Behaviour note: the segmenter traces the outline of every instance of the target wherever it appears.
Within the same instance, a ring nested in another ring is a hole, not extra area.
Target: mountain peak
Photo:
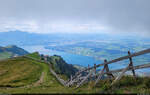
[[[9,45],[4,48],[19,48],[15,45]]]

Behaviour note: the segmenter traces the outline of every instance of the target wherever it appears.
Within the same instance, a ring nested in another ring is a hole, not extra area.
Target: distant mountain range
[[[8,46],[4,47],[0,46],[0,59],[4,59],[9,58],[15,56],[19,56],[24,55],[29,53],[23,49],[16,46],[14,45],[10,45],[12,46]]]
[[[1,32],[0,33],[0,45],[14,45],[14,44],[18,46],[27,45],[38,45],[36,44],[40,45],[39,44],[43,45],[48,43],[51,42],[56,41],[61,39],[62,41],[63,39],[63,37],[60,37],[64,35],[52,34],[44,34],[30,33],[17,30],[17,31]]]
[[[72,42],[76,41],[80,41],[91,40],[92,37],[92,40],[97,39],[102,40],[100,39],[111,38],[107,35],[103,34],[104,35],[98,34],[72,34],[58,33],[42,34],[34,33],[30,33],[17,30],[16,31],[0,32],[0,45],[5,45],[3,46],[10,45],[15,45],[19,46],[28,45],[43,45],[51,43],[60,42],[60,43],[64,42],[68,42],[72,41]]]
[[[24,32],[18,31],[11,31],[9,32],[0,32],[0,45],[13,45],[13,44],[17,45],[21,45],[28,44],[29,45],[34,43],[38,43],[42,42],[41,39],[42,41],[45,35],[44,36],[37,34]]]

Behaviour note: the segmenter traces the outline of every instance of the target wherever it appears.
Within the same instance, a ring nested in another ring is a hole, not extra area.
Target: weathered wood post
[[[117,76],[115,80],[112,82],[111,86],[115,84],[116,82],[120,80],[125,73],[130,67],[129,64],[127,67],[122,70],[121,74]]]
[[[94,64],[94,67],[95,79],[97,78],[96,73],[96,64]]]
[[[109,78],[109,79],[114,78],[113,74],[112,73],[108,73],[109,71],[109,69],[106,58],[104,61],[106,69],[106,72]]]
[[[94,70],[95,69],[92,69],[87,76],[85,76],[83,80],[78,84],[77,84],[76,88],[80,87],[92,74]]]
[[[108,64],[104,62],[104,66],[102,70],[99,72],[98,77],[94,85],[95,86],[102,77],[104,75],[104,71],[106,68],[106,64]]]
[[[90,65],[88,63],[88,68],[89,70],[87,71],[89,74],[90,70],[89,67],[90,69]],[[91,80],[91,76],[90,75],[88,79]]]
[[[70,80],[72,83],[72,76],[71,74]]]
[[[90,67],[90,65],[88,63],[88,70]],[[90,71],[91,70],[89,70],[89,71]]]
[[[128,52],[130,64],[129,65],[132,69],[132,71],[134,78],[136,77],[135,72],[133,68],[132,56],[131,58],[130,56],[131,54],[129,50]]]
[[[131,59],[130,54],[131,56],[130,51],[128,51],[129,58],[130,62],[126,68],[124,68],[120,75],[113,81],[111,85],[113,85],[118,81],[119,81],[124,74],[128,69],[132,68],[133,76],[135,76],[135,73],[133,68],[132,57]]]

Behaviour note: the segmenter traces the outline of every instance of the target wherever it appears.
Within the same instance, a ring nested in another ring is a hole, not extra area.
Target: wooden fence
[[[128,55],[126,56],[121,57],[110,61],[104,60],[104,63],[96,65],[95,63],[93,67],[89,67],[76,73],[70,80],[70,81],[67,82],[67,86],[71,86],[75,84],[77,84],[76,88],[80,87],[80,86],[86,82],[89,78],[94,76],[96,80],[94,85],[96,85],[101,79],[104,74],[108,74],[106,75],[110,78],[114,78],[116,79],[114,80],[111,85],[115,84],[116,82],[120,80],[125,73],[125,72],[130,71],[132,71],[133,75],[133,77],[136,77],[135,70],[137,69],[148,68],[150,67],[150,63],[146,64],[139,65],[137,66],[133,66],[133,63],[132,58],[137,56],[145,54],[150,53],[150,49],[145,49],[147,50],[144,50],[131,54],[129,50],[128,53]],[[109,64],[124,60],[126,59],[129,59],[130,62],[126,68],[114,70],[110,71],[108,66]],[[103,69],[97,73],[96,74],[96,70],[99,66],[100,67],[103,66]],[[121,72],[120,75],[119,75],[115,78],[114,76],[114,75],[112,74],[117,72]],[[84,72],[88,72],[89,73],[85,76],[84,77],[82,73]]]

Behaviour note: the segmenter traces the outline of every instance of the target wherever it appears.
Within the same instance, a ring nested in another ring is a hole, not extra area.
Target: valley
[[[79,88],[75,90],[75,87],[64,87],[49,70],[49,65],[42,62],[38,62],[29,58],[23,57],[22,55],[30,54],[28,56],[35,58],[39,60],[40,59],[39,54],[43,54],[49,56],[49,60],[52,65],[53,69],[58,75],[61,79],[67,80],[79,70],[86,68],[88,65],[93,66],[96,64],[100,64],[104,62],[104,59],[111,60],[128,54],[126,53],[130,50],[131,53],[138,52],[138,51],[146,49],[150,47],[150,39],[143,39],[139,38],[137,39],[122,37],[119,38],[115,37],[109,37],[109,35],[107,40],[107,35],[101,35],[97,36],[93,35],[79,35],[81,36],[73,35],[69,35],[67,38],[66,35],[57,36],[57,34],[49,35],[43,35],[41,36],[37,34],[29,34],[24,32],[22,33],[18,32],[14,32],[14,35],[19,34],[17,33],[24,35],[20,38],[16,38],[11,35],[10,40],[14,42],[7,43],[8,39],[3,38],[3,42],[1,42],[0,55],[1,60],[0,63],[1,71],[0,73],[2,82],[0,82],[0,92],[3,93],[27,93],[25,92],[32,93],[101,93],[105,92],[118,93],[123,93],[127,91],[131,93],[145,92],[149,92],[149,85],[147,85],[150,80],[148,76],[150,72],[150,68],[136,70],[136,75],[138,75],[137,80],[134,80],[131,72],[126,72],[125,76],[115,85],[111,89],[107,89],[110,87],[110,81],[106,79],[107,80],[102,80],[96,85],[98,86],[93,87],[94,81],[89,81],[91,82],[86,83]],[[133,62],[134,66],[142,64],[150,63],[150,54],[146,54],[138,57],[133,58]],[[129,59],[124,61],[118,62],[115,64],[110,64],[109,66],[110,70],[125,68],[129,62]],[[97,69],[97,72],[103,68],[101,67]],[[3,35],[7,35],[7,33],[2,33]],[[9,45],[10,43],[16,45]],[[136,85],[136,88],[132,85]],[[0,32],[0,37],[2,37],[1,34]],[[32,38],[34,35],[34,39]],[[28,39],[25,38],[28,37]]]

